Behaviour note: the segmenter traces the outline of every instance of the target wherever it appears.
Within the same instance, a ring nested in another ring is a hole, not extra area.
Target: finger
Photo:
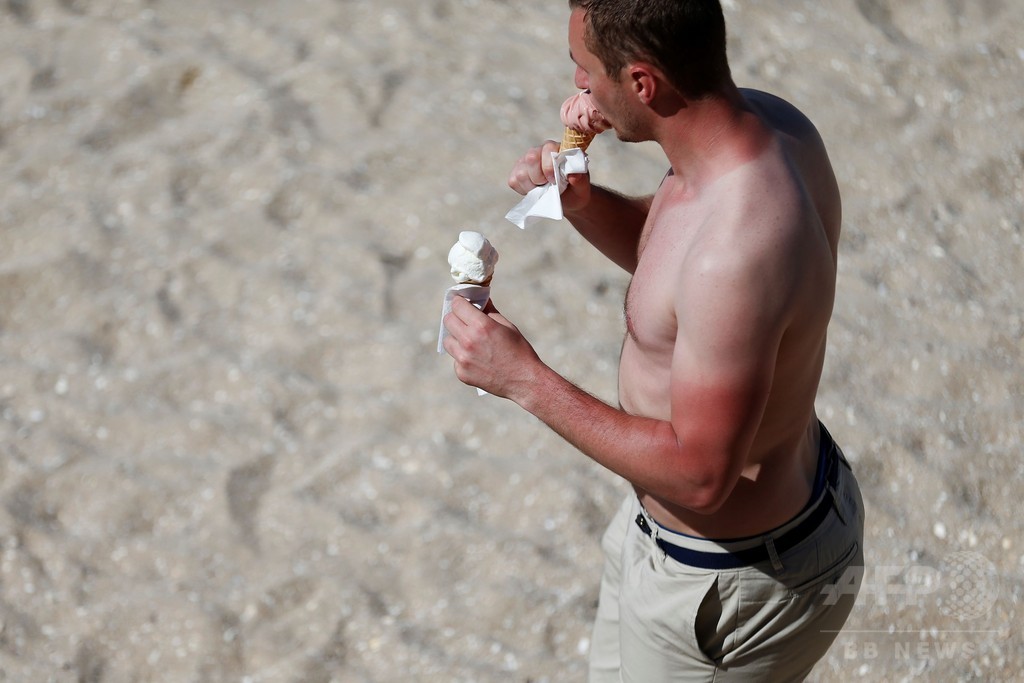
[[[506,318],[502,315],[493,302],[493,299],[489,299],[483,310],[487,317],[496,322],[510,329],[518,331],[518,328]]]
[[[528,176],[530,184],[535,187],[543,185],[549,182],[544,165],[546,158],[550,166],[550,159],[544,154],[541,147],[531,149],[524,157],[523,166],[525,171]]]
[[[465,298],[460,296],[454,296],[451,302],[452,312],[457,315],[462,322],[467,323],[475,316],[480,314],[480,310]]]
[[[591,178],[588,171],[581,173],[566,174],[567,188],[582,196],[589,196]]]
[[[525,195],[534,188],[547,183],[541,163],[541,155],[539,147],[530,150],[517,162],[512,171],[508,182],[509,186],[518,193]]]
[[[455,295],[451,300],[449,312],[443,317],[443,325],[450,335],[454,337],[462,343],[466,331],[472,315],[479,312],[475,307],[463,298]]]
[[[539,184],[534,178],[536,177],[543,177],[539,174],[531,174],[529,166],[522,162],[520,162],[509,177],[508,186],[520,194],[525,195]],[[540,184],[543,185],[545,181],[541,180]]]
[[[460,344],[453,334],[445,337],[442,343],[445,352],[455,360]]]
[[[450,312],[444,316],[442,323],[447,334],[444,336],[443,345],[446,350],[451,354],[448,344],[449,340],[460,343],[466,329],[465,323],[461,321],[454,312]]]
[[[510,321],[497,311],[495,311],[488,314],[488,316],[491,320],[508,329],[518,332],[518,328]]]
[[[456,316],[460,323],[460,331],[467,331],[471,328],[479,328],[484,327],[487,323],[487,316],[473,304],[467,300],[461,297],[455,297],[452,301],[452,315]]]
[[[559,151],[560,143],[552,140],[547,140],[539,150],[541,165],[544,177],[544,183],[551,183],[555,181],[555,170],[553,156],[551,156]]]

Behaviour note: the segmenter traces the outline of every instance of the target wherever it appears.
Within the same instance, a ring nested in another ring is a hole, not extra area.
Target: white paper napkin
[[[444,318],[451,312],[453,296],[462,296],[479,309],[483,308],[489,300],[490,287],[471,284],[458,284],[446,290],[441,313],[441,322],[438,339],[437,348],[438,353],[444,353],[443,340],[449,334],[444,326]],[[486,395],[487,391],[477,388],[478,395]]]
[[[588,169],[588,160],[584,151],[577,148],[552,154],[555,168],[555,182],[534,188],[511,210],[506,215],[507,219],[522,229],[528,228],[541,219],[561,220],[564,216],[561,203],[560,196],[567,186],[567,175],[578,173],[586,173]]]

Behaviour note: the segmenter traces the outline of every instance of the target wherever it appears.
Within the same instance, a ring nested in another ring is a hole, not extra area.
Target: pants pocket
[[[822,585],[836,580],[839,576],[851,563],[855,558],[859,556],[860,544],[855,541],[850,547],[834,561],[828,563],[813,576],[789,587],[790,592],[794,594],[801,594],[816,589]]]
[[[693,624],[693,637],[697,647],[710,663],[720,664],[734,638],[736,621],[735,611],[723,595],[723,585],[717,575],[698,604]]]
[[[722,602],[717,590],[717,576],[713,574],[668,574],[663,571],[658,558],[653,558],[624,575],[622,599],[620,603],[620,638],[622,665],[622,680],[628,683],[676,680],[679,671],[712,672],[716,669],[715,655],[718,649],[720,622],[729,622],[729,616],[722,614]]]

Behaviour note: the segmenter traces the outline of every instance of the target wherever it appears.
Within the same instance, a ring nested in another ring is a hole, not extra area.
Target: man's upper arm
[[[728,496],[739,477],[764,412],[774,375],[777,354],[784,326],[783,314],[784,304],[769,277],[738,254],[723,259],[707,258],[694,269],[683,274],[676,305],[678,329],[672,364],[672,403],[671,420],[681,449],[700,470],[699,474],[713,492],[712,498],[720,503]]]

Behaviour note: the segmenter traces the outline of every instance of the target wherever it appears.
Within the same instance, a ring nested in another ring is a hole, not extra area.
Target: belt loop
[[[837,516],[843,524],[845,526],[847,526],[847,522],[840,508],[839,498],[835,488],[831,483],[827,487],[827,494],[831,499],[832,506]]]
[[[667,551],[664,546],[664,544],[660,541],[658,531],[658,526],[656,522],[650,524],[651,532],[651,537],[655,546],[660,553],[660,558],[663,563],[667,556]]]
[[[763,539],[773,567],[776,572],[781,572],[784,568],[775,546],[773,537],[767,534]]]
[[[650,537],[655,547],[660,554],[661,561],[665,561],[668,553],[663,543],[659,539],[657,522],[650,518],[650,522],[648,521],[649,515],[641,505],[642,512],[637,516],[636,521],[645,534]]]

